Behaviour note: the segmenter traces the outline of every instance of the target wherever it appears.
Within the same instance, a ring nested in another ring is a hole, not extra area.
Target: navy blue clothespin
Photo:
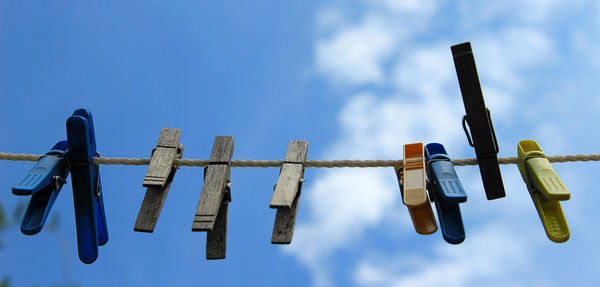
[[[36,164],[23,179],[18,182],[12,189],[13,194],[18,195],[32,195],[21,224],[21,232],[27,235],[34,235],[41,231],[56,198],[66,180],[69,172],[65,157],[68,146],[66,141],[58,141],[46,155],[40,158]]]
[[[499,149],[489,110],[486,108],[471,47],[470,42],[466,42],[451,47],[458,79],[466,112],[466,114],[463,118],[463,127],[470,145],[475,148],[476,155],[487,199],[491,200],[505,197],[505,192],[498,162],[497,155]],[[466,124],[468,124],[470,131],[470,136],[467,129]]]
[[[98,247],[107,243],[108,237],[99,172],[99,166],[93,164],[92,159],[97,155],[94,130],[92,116],[90,112],[84,109],[77,109],[67,121],[66,125],[69,150],[68,155],[72,177],[73,194],[76,220],[78,248],[79,257],[82,262],[89,264],[94,262],[98,255]]]
[[[429,180],[429,191],[431,200],[435,202],[437,212],[444,240],[449,243],[454,244],[458,244],[464,241],[465,237],[464,227],[460,211],[459,203],[466,202],[467,197],[456,173],[453,165],[443,146],[438,143],[430,143],[425,146],[425,151],[426,169]]]

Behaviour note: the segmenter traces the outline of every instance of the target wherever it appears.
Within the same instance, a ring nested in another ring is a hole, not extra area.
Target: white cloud
[[[389,254],[377,258],[365,259],[356,266],[354,278],[357,283],[362,286],[401,286],[405,287],[458,286],[531,286],[520,281],[520,275],[529,272],[531,267],[527,252],[530,247],[527,242],[514,236],[516,230],[510,226],[503,226],[500,222],[495,222],[473,233],[469,239],[459,246],[450,246],[445,243],[441,243],[435,247],[433,259],[417,260],[406,260],[406,257],[422,257],[418,254]]]
[[[293,244],[284,251],[296,256],[310,268],[317,286],[331,286],[329,275],[329,257],[333,251],[345,247],[356,242],[363,234],[366,229],[380,222],[385,212],[398,203],[397,188],[387,184],[383,177],[388,174],[376,169],[344,169],[328,172],[318,178],[315,184],[303,196],[301,204],[306,204],[310,206],[310,222],[300,222],[296,225]]]
[[[391,54],[394,46],[395,36],[390,30],[386,28],[384,23],[376,17],[368,17],[361,23],[341,30],[331,38],[318,41],[315,50],[317,66],[318,71],[336,81],[352,84],[378,83],[384,80],[384,74],[382,64]],[[332,21],[333,15],[327,15],[327,21]]]
[[[451,155],[474,152],[466,143],[460,122],[464,111],[450,51],[451,39],[458,37],[471,40],[487,105],[491,108],[497,129],[513,125],[520,129],[526,124],[522,121],[533,115],[524,112],[524,107],[534,108],[540,95],[533,93],[531,74],[540,73],[560,61],[561,43],[548,23],[566,8],[561,1],[539,1],[522,5],[514,1],[498,3],[461,2],[457,8],[449,2],[383,0],[374,2],[363,2],[355,22],[330,6],[318,16],[318,26],[330,33],[315,43],[315,65],[323,77],[335,84],[356,89],[342,106],[338,117],[343,134],[322,157],[339,159],[401,158],[403,144],[414,142],[442,142]],[[469,201],[463,207],[463,219],[469,223],[467,240],[459,246],[437,245],[406,247],[391,253],[372,245],[356,248],[359,244],[365,244],[364,233],[385,224],[401,233],[398,238],[404,240],[414,232],[400,202],[398,189],[390,171],[368,170],[333,170],[316,179],[315,183],[307,185],[303,196],[310,218],[298,222],[293,245],[285,251],[295,256],[311,270],[317,286],[334,285],[332,277],[336,270],[335,254],[341,250],[350,250],[360,259],[343,264],[353,266],[355,284],[370,286],[490,286],[491,281],[500,286],[522,286],[546,283],[541,276],[528,276],[530,263],[545,264],[534,257],[541,250],[529,241],[546,239],[533,205],[515,166],[502,167],[508,198],[494,201],[486,201],[477,167],[458,169],[464,186],[469,192]],[[547,139],[562,129],[553,122],[529,127],[535,136]],[[570,143],[558,140],[551,145],[559,150]],[[542,116],[550,116],[551,110],[535,110]],[[504,155],[514,155],[516,141]]]

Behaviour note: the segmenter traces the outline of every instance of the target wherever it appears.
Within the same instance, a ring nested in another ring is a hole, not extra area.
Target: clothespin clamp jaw
[[[90,112],[84,109],[77,109],[67,121],[67,134],[69,150],[68,157],[72,176],[73,194],[77,232],[78,250],[81,261],[87,264],[93,263],[96,259],[98,255],[98,247],[107,243],[108,237],[99,171],[99,166],[93,163],[93,156],[99,156],[96,150],[95,136],[92,116]]]
[[[204,182],[194,218],[192,227],[192,231],[207,231],[206,259],[224,259],[226,255],[227,223],[228,211],[228,204],[231,200],[230,183],[230,163],[233,155],[234,145],[234,138],[230,136],[217,136],[215,139],[209,165],[205,169]]]
[[[465,132],[470,146],[475,148],[476,155],[487,199],[491,200],[505,197],[505,193],[497,157],[499,149],[489,110],[485,104],[470,43],[466,42],[451,47],[460,88],[466,113],[462,121],[463,128]],[[468,124],[470,132],[466,129]]]
[[[404,145],[404,154],[403,167],[395,170],[397,175],[403,199],[403,203],[407,206],[416,232],[423,235],[435,233],[437,230],[437,224],[429,201],[427,196],[426,187],[425,169],[423,147],[423,143],[416,143],[414,144],[408,144]]]
[[[467,197],[456,173],[453,165],[443,146],[438,143],[431,143],[425,146],[425,157],[427,168],[429,194],[431,199],[435,202],[438,217],[442,231],[443,238],[449,243],[454,244],[458,244],[464,241],[465,235],[464,227],[460,210],[459,203],[466,202]]]
[[[32,195],[21,224],[21,232],[27,235],[32,235],[40,232],[59,193],[67,177],[69,172],[65,157],[68,148],[67,141],[58,141],[46,155],[41,157],[36,164],[22,180],[17,183],[12,189],[13,194],[18,195]]]
[[[570,233],[560,202],[566,200],[570,199],[570,192],[565,186],[539,146],[535,141],[529,140],[524,140],[519,142],[518,147],[518,155],[519,159],[518,164],[519,170],[526,184],[531,197],[538,212],[548,238],[554,242],[560,243],[565,242],[569,239]]]
[[[287,151],[285,160],[282,166],[277,183],[274,188],[273,196],[270,203],[270,208],[277,208],[276,216],[271,241],[272,244],[290,244],[292,240],[302,185],[304,178],[304,173],[305,169],[303,165],[307,157],[308,141],[290,141]]]
[[[165,201],[176,172],[178,168],[175,164],[175,160],[182,158],[183,150],[183,145],[180,144],[181,130],[170,128],[162,128],[157,145],[153,150],[151,160],[142,185],[148,188],[147,189],[134,227],[134,231],[151,233],[153,232]]]

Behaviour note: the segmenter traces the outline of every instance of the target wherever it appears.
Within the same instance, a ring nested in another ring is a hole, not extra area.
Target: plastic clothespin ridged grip
[[[420,234],[431,234],[437,232],[437,226],[434,214],[427,196],[426,188],[425,169],[423,147],[422,143],[404,145],[404,161],[403,168],[396,170],[403,199],[403,203],[407,206],[416,232]]]
[[[92,164],[93,157],[97,155],[93,122],[92,117],[90,112],[84,109],[77,109],[67,121],[67,134],[69,149],[68,156],[72,177],[73,195],[76,221],[78,248],[79,256],[81,261],[88,264],[94,262],[98,255],[98,246],[106,244],[108,240],[108,234],[107,230],[99,171],[99,166]]]
[[[470,43],[466,42],[451,47],[460,88],[466,112],[466,116],[463,119],[463,127],[467,136],[470,145],[474,146],[487,199],[490,200],[506,197],[497,157],[498,145],[489,110],[486,108]],[[468,124],[470,131],[470,136],[465,125],[465,120]]]
[[[570,232],[559,201],[570,199],[570,192],[564,185],[539,146],[535,141],[529,140],[524,140],[519,142],[518,147],[518,155],[519,159],[518,164],[519,170],[527,186],[528,190],[536,208],[544,228],[549,239],[558,243],[566,242],[570,236]]]
[[[459,203],[467,201],[467,197],[456,173],[453,165],[442,144],[436,143],[431,143],[425,146],[425,157],[427,164],[427,173],[429,180],[430,195],[435,204],[443,237],[447,243],[458,244],[464,241],[465,237],[464,227],[460,210]]]
[[[30,170],[28,174],[13,187],[12,192],[17,195],[32,195],[23,218],[21,225],[21,232],[27,235],[32,235],[41,231],[50,211],[69,172],[64,156],[68,148],[67,141],[60,141],[54,145],[50,151],[45,156],[41,157],[34,167]]]

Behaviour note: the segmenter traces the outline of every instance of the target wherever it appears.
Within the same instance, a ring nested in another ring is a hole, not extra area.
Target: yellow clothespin
[[[403,168],[397,170],[397,174],[400,185],[403,198],[403,202],[408,208],[416,232],[420,234],[431,234],[437,232],[437,226],[434,214],[427,196],[426,189],[426,184],[425,171],[423,143],[417,143],[404,145],[404,160]]]
[[[570,199],[570,192],[564,185],[537,143],[531,140],[524,140],[519,142],[518,147],[518,168],[523,178],[527,185],[528,189],[539,215],[547,235],[550,240],[559,243],[569,240],[570,232],[559,201]]]

